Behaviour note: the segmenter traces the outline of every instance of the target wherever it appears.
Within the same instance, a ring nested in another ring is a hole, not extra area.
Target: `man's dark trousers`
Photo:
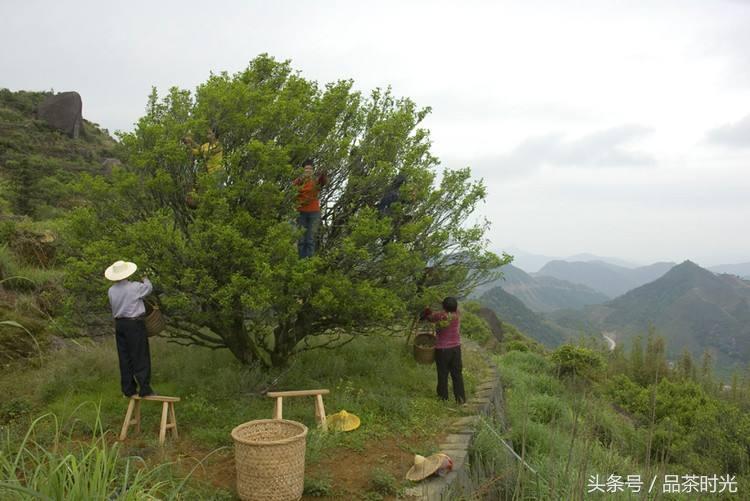
[[[151,371],[150,352],[148,338],[144,321],[140,319],[115,319],[115,330],[121,378],[121,388],[124,395],[131,396],[137,393],[141,396],[152,394],[153,390],[150,385]]]
[[[448,400],[448,374],[450,374],[452,380],[454,397],[458,403],[464,403],[466,399],[462,374],[461,346],[456,347],[443,349],[435,349],[435,360],[436,364],[438,381],[437,386],[437,393],[439,397],[444,400]]]

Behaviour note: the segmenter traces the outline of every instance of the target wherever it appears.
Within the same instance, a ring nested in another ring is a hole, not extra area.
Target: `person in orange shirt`
[[[298,187],[297,201],[298,219],[298,224],[304,231],[298,243],[299,258],[305,258],[312,257],[315,251],[315,235],[320,218],[320,202],[319,198],[320,190],[327,182],[327,178],[325,172],[321,173],[316,179],[314,175],[314,165],[312,159],[308,159],[303,162],[302,166],[304,170],[302,175],[293,181],[293,184]]]

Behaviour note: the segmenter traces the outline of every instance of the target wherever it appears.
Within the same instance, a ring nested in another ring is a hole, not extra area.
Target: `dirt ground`
[[[378,491],[377,486],[373,484],[373,472],[377,470],[389,473],[395,478],[394,487],[398,488],[410,485],[403,477],[413,463],[413,450],[425,445],[426,441],[439,442],[442,436],[426,437],[415,437],[402,436],[367,441],[361,451],[357,451],[345,448],[337,448],[327,451],[324,457],[315,463],[306,465],[305,477],[319,479],[324,478],[330,480],[331,496],[303,496],[303,500],[361,499],[367,492]],[[153,463],[166,462],[178,462],[180,472],[184,474],[191,473],[191,477],[205,484],[235,493],[235,475],[234,450],[230,447],[214,452],[194,446],[190,441],[182,439],[169,445],[162,451],[142,449],[136,438],[129,448],[129,452],[148,456]],[[396,500],[395,496],[384,495],[383,500]]]

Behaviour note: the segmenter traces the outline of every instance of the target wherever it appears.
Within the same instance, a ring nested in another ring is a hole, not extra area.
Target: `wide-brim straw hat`
[[[106,269],[104,274],[107,279],[111,281],[118,281],[130,277],[137,269],[137,264],[120,260],[114,263]]]
[[[418,481],[427,478],[438,470],[442,463],[444,455],[439,453],[426,457],[416,454],[414,458],[414,464],[406,474],[406,479],[413,481]]]
[[[351,431],[356,429],[360,426],[361,422],[359,417],[344,410],[337,413],[329,415],[326,420],[330,428],[339,431]]]

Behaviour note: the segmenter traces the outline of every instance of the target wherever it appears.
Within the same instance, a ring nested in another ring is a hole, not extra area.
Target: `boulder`
[[[102,174],[106,176],[111,176],[113,169],[116,167],[122,166],[122,163],[118,158],[108,157],[103,160],[101,165],[102,169]]]
[[[78,138],[83,129],[82,108],[82,103],[81,96],[76,92],[65,92],[47,97],[37,108],[37,117],[46,122],[52,127],[63,132],[72,138]]]
[[[493,310],[483,307],[479,309],[477,314],[481,318],[486,322],[490,330],[494,337],[498,342],[502,342],[504,337],[504,332],[502,323]]]

